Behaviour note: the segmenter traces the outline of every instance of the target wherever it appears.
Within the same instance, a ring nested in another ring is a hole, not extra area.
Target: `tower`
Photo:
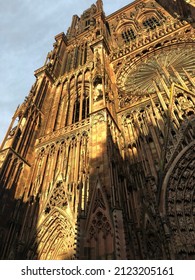
[[[195,132],[194,102],[195,90],[194,65],[195,61],[194,40],[194,7],[184,1],[175,1],[169,6],[170,1],[137,0],[108,16],[104,13],[102,0],[98,0],[80,16],[74,15],[71,25],[66,34],[61,33],[56,36],[52,51],[48,53],[44,65],[35,71],[36,80],[23,104],[17,108],[0,150],[0,199],[2,207],[0,211],[0,254],[2,259],[173,259],[195,258],[195,227],[194,223],[195,209],[194,175],[195,157]],[[178,11],[174,13],[175,2],[180,3]]]

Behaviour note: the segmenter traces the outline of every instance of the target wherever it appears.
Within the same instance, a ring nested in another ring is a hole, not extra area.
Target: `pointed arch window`
[[[74,65],[73,66],[75,70],[78,66],[78,62],[79,52],[79,48],[77,47],[75,47],[74,52],[74,64],[73,62]]]
[[[87,43],[85,43],[84,48],[84,65],[87,61],[87,47],[88,49]]]
[[[80,106],[80,100],[79,96],[77,96],[74,104],[73,115],[72,124],[78,122],[79,120]]]
[[[83,65],[87,62],[88,50],[88,46],[86,42],[85,44],[81,45],[79,49],[79,54],[78,63],[79,65]]]
[[[87,91],[82,94],[79,93],[76,97],[74,104],[73,111],[72,124],[80,121],[89,117],[89,95]]]
[[[156,17],[153,16],[143,21],[143,26],[152,30],[153,30],[158,26],[160,26],[160,22],[159,21]]]
[[[128,43],[136,38],[136,36],[134,30],[132,28],[128,28],[122,32],[122,37],[125,43]]]
[[[69,72],[71,70],[72,64],[73,55],[72,52],[68,54],[66,68],[66,72]]]
[[[82,120],[88,118],[89,116],[89,95],[86,93],[85,92],[83,96],[82,111]]]

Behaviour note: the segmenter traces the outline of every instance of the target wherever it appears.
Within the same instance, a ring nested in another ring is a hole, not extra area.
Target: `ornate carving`
[[[92,125],[96,125],[98,123],[105,122],[105,112],[100,112],[98,113],[94,115],[93,114],[92,121]]]
[[[65,192],[64,187],[62,182],[58,182],[56,185],[56,187],[54,188],[52,196],[50,198],[49,202],[47,204],[45,211],[45,213],[49,213],[50,212],[52,208],[57,207],[63,209],[68,205],[68,199]]]
[[[194,168],[195,164],[193,140],[195,136],[194,105],[194,67],[195,63],[194,46],[195,38],[193,26],[187,22],[170,13],[155,1],[136,1],[107,17],[103,11],[102,1],[98,0],[79,17],[75,15],[66,36],[62,33],[55,37],[54,49],[47,56],[45,65],[35,72],[36,82],[22,105],[17,108],[5,140],[0,156],[1,212],[4,230],[3,243],[6,258],[17,256],[17,246],[26,247],[23,258],[52,259],[72,259],[76,248],[78,258],[108,258],[117,259],[134,258],[158,259],[171,256],[177,258],[185,254],[195,256],[195,209]],[[163,179],[167,171],[166,179],[167,187],[161,188]],[[166,205],[159,214],[163,201]],[[172,90],[172,85],[177,85],[177,89]],[[163,199],[158,199],[161,190]],[[33,241],[29,243],[33,234]],[[170,1],[164,0],[168,5]]]
[[[166,166],[166,170],[169,168],[172,162],[182,149],[182,143],[191,128],[192,124],[195,123],[195,116],[191,115],[189,118],[182,122],[180,127],[175,136],[174,141],[174,146],[171,145],[171,140],[169,137],[169,144],[167,148],[167,152],[166,156],[167,162]],[[194,133],[193,136],[195,137]]]
[[[106,208],[104,202],[103,196],[102,195],[99,189],[97,191],[96,198],[94,202],[93,213],[99,208],[103,209],[104,211]]]
[[[36,242],[31,241],[31,252],[37,252],[39,256],[37,257],[40,259],[52,260],[53,259],[73,259],[75,251],[74,250],[74,243],[75,229],[73,225],[73,217],[71,221],[64,213],[63,215],[57,210],[53,209],[49,215],[45,219],[38,229],[36,236]],[[33,254],[27,258],[31,259],[33,258]],[[38,247],[37,249],[32,247]]]
[[[65,134],[70,135],[71,133],[75,133],[79,131],[84,132],[82,131],[86,131],[87,127],[89,127],[90,119],[88,118],[79,122],[62,128],[58,130],[48,134],[38,139],[38,143],[37,146],[41,145],[46,142],[49,141],[57,139],[55,138],[60,138],[64,137]]]
[[[177,50],[161,52],[151,58],[149,58],[142,63],[133,68],[129,68],[124,77],[120,78],[118,81],[119,86],[124,93],[129,97],[134,96],[138,97],[153,93],[156,91],[153,81],[157,81],[157,82],[160,87],[161,91],[164,91],[163,85],[158,82],[162,79],[166,81],[166,85],[168,79],[168,89],[171,85],[170,80],[178,82],[172,69],[172,65],[176,69],[181,76],[185,76],[183,69],[188,69],[189,72],[193,72],[193,66],[195,62],[195,56],[193,50],[190,48],[184,51],[179,48]],[[182,101],[182,105],[179,106],[184,106],[185,101]],[[188,101],[188,105],[185,104],[185,106],[190,106]],[[186,60],[186,56],[188,57]]]
[[[103,236],[105,237],[109,234],[111,234],[111,227],[109,222],[106,216],[102,211],[98,211],[91,221],[91,225],[89,229],[89,239],[93,239],[93,238],[97,239],[98,235],[101,231],[103,232]]]
[[[170,227],[172,232],[171,240],[176,244],[176,250],[177,258],[181,258],[183,250],[185,250],[186,254],[191,254],[195,255],[194,243],[195,228],[194,219],[194,213],[195,191],[195,187],[194,183],[195,175],[194,177],[195,147],[195,143],[186,151],[177,163],[169,179],[167,191],[167,214],[169,218]]]
[[[151,260],[154,259],[156,260],[163,259],[162,243],[160,240],[160,236],[158,236],[155,230],[149,222],[148,220],[145,231],[146,245],[146,255],[145,257]]]
[[[140,51],[140,56],[145,53],[147,53],[152,50],[155,50],[162,46],[165,46],[170,45],[173,43],[186,41],[187,42],[192,42],[194,41],[193,36],[193,28],[192,30],[189,26],[189,32],[191,32],[191,38],[188,37],[188,34],[185,33],[185,30],[179,31],[180,35],[181,37],[176,39],[177,35],[174,40],[173,38],[172,40],[165,38],[167,39],[162,40],[165,35],[169,34],[178,29],[182,27],[187,25],[187,22],[181,22],[177,20],[174,21],[176,22],[168,22],[164,23],[157,29],[155,29],[149,32],[147,31],[142,31],[142,32],[141,36],[137,35],[137,39],[133,41],[131,41],[129,45],[124,45],[124,43],[121,47],[117,47],[111,54],[110,57],[112,61],[114,61],[123,57],[136,50],[139,52],[139,49],[144,47],[144,45],[148,47],[144,50],[142,49],[141,53]],[[159,46],[160,47],[152,45],[154,39],[161,39],[161,42]],[[150,47],[146,45],[150,44]]]

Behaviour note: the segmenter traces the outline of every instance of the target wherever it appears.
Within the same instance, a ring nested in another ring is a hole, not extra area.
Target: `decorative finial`
[[[97,6],[98,11],[103,11],[103,4],[102,0],[97,0],[96,4]]]

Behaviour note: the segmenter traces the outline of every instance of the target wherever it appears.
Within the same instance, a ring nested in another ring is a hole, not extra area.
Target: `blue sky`
[[[90,7],[96,0],[45,0],[0,0],[0,55],[1,59],[0,68],[0,78],[1,80],[0,87],[0,143],[1,143],[10,123],[12,117],[17,106],[23,102],[25,96],[27,96],[31,87],[35,80],[34,75],[34,71],[43,65],[47,54],[53,48],[54,36],[62,32],[66,32],[71,23],[72,15],[77,14],[80,16],[84,10]],[[104,12],[108,15],[128,4],[133,1],[127,0],[104,0]]]

